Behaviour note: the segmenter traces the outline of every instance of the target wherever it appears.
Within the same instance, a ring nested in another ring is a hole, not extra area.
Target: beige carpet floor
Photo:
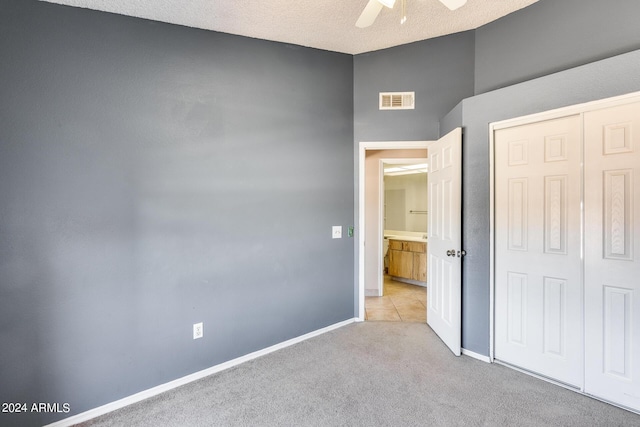
[[[425,323],[364,322],[350,325],[262,357],[95,419],[84,424],[94,426],[575,426],[640,426],[640,416],[496,364],[488,364],[466,356],[454,357]]]

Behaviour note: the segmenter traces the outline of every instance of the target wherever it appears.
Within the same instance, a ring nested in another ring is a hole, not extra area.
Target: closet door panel
[[[640,410],[640,259],[638,252],[640,248],[640,102],[586,113],[584,117],[585,165],[585,392],[636,410]]]
[[[581,228],[581,117],[577,115],[499,130],[495,132],[496,173],[495,180],[495,228],[496,250],[495,285],[495,357],[499,360],[580,388],[583,382],[583,325],[582,321]]]

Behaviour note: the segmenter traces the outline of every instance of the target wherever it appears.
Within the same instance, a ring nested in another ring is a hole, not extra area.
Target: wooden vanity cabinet
[[[426,282],[426,243],[409,241],[395,240],[393,239],[389,241],[389,275],[396,277],[409,279],[422,282]]]

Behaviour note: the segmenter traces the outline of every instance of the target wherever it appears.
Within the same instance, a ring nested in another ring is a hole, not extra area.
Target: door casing
[[[378,141],[368,142],[364,141],[359,143],[358,152],[358,204],[357,225],[358,244],[357,248],[358,260],[358,280],[357,284],[358,298],[356,321],[364,321],[365,317],[365,213],[365,159],[367,150],[385,150],[408,149],[428,149],[428,146],[435,141]]]

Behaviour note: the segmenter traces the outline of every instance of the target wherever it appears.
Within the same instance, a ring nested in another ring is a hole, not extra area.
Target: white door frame
[[[634,92],[624,95],[602,99],[532,114],[490,123],[489,127],[490,169],[490,320],[490,339],[489,360],[494,363],[495,329],[495,309],[494,305],[495,291],[495,163],[495,143],[494,134],[496,130],[508,128],[572,115],[583,114],[588,111],[602,108],[606,108],[633,102],[640,102],[640,92]],[[581,252],[584,253],[584,241],[583,239]],[[584,230],[584,223],[580,227]],[[539,377],[548,381],[546,377]],[[550,381],[558,384],[563,384]]]
[[[364,321],[365,315],[365,264],[364,260],[365,254],[364,248],[365,242],[365,194],[364,190],[365,182],[365,159],[367,150],[385,150],[408,149],[428,149],[428,146],[435,141],[376,141],[370,142],[363,141],[359,142],[358,161],[358,253],[358,307],[356,321]]]

